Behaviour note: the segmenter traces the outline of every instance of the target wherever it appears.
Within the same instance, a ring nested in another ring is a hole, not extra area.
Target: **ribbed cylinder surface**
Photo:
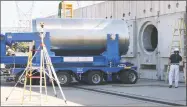
[[[40,24],[42,21],[44,24],[44,28],[45,32],[50,32],[51,48],[51,50],[55,52],[57,56],[58,55],[87,55],[98,55],[105,51],[106,49],[106,44],[107,34],[119,34],[120,42],[119,41],[120,54],[124,54],[128,51],[129,41],[129,33],[127,25],[123,20],[97,19],[70,19],[50,18],[40,18],[38,19],[34,19],[33,22],[33,31],[36,32],[40,30],[41,29]]]

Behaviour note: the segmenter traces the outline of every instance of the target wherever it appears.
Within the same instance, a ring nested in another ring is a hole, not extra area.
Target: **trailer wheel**
[[[112,82],[117,83],[115,82],[119,82],[119,80],[117,78],[118,74],[112,74]]]
[[[69,85],[69,84],[71,81],[71,75],[69,73],[65,72],[59,72],[58,71],[57,76],[61,85]]]
[[[103,80],[103,76],[102,76],[101,72],[93,71],[91,72],[89,72],[87,78],[89,84],[92,85],[97,85],[101,84]]]
[[[20,81],[19,80],[21,76],[23,72],[20,72],[16,75],[15,80],[16,84],[18,81],[20,82],[17,84],[24,85],[25,78],[25,74],[23,75]]]
[[[138,80],[138,76],[136,72],[132,70],[128,71],[125,71],[120,73],[120,79],[122,83],[131,84],[135,84],[137,81]]]
[[[16,75],[15,80],[15,82],[18,82],[19,79],[23,72],[24,71],[20,72]],[[32,85],[38,85],[39,83],[39,79],[32,79]],[[20,82],[19,83],[20,85],[24,85],[25,79],[25,74],[23,74],[23,75]],[[30,80],[31,79],[27,78],[27,84],[30,84]]]
[[[18,74],[17,73],[15,78],[15,82],[18,82],[19,85],[24,85],[25,82],[25,73],[22,75],[23,71],[19,72]],[[27,84],[29,84],[30,80],[29,79],[27,79]],[[20,78],[21,77],[21,80],[19,81]],[[21,75],[23,76],[21,77]],[[18,81],[19,81],[19,82]]]
[[[83,80],[76,79],[76,81],[80,83],[81,84],[87,84],[87,82]]]

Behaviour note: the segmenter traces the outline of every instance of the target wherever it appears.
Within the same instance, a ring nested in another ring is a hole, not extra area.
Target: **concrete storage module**
[[[37,19],[33,20],[33,32],[25,33],[6,33],[3,40],[1,38],[1,62],[7,65],[12,64],[16,61],[17,68],[13,69],[15,77],[15,81],[17,81],[24,68],[25,63],[27,63],[27,56],[5,56],[6,45],[6,41],[9,41],[9,43],[18,42],[29,41],[35,41],[35,50],[39,45],[39,33],[40,29],[39,26],[40,22],[44,22],[44,29],[46,33],[45,42],[47,48],[61,84],[67,85],[71,82],[73,77],[78,81],[83,81],[89,84],[100,84],[104,81],[120,81],[124,83],[129,83],[133,84],[137,82],[138,77],[136,70],[138,68],[129,62],[121,63],[120,61],[121,57],[120,56],[124,54],[128,51],[129,43],[129,35],[128,28],[125,22],[121,20],[94,19],[60,19],[45,18],[41,19]],[[37,65],[40,58],[37,54],[33,63]],[[34,68],[35,75],[39,75],[38,70]],[[40,81],[36,80],[33,83],[37,84]],[[19,82],[23,84],[24,78]]]

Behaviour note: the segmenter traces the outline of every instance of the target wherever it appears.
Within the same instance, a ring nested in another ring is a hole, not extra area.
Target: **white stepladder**
[[[35,87],[39,87],[40,89],[40,105],[42,105],[42,87],[45,87],[46,98],[47,100],[47,95],[46,80],[46,76],[44,75],[47,75],[52,83],[53,88],[55,96],[57,97],[57,94],[54,83],[55,80],[60,90],[60,92],[64,100],[65,104],[67,104],[65,96],[63,92],[59,81],[54,68],[49,55],[47,50],[45,46],[44,40],[45,36],[44,31],[44,23],[40,23],[42,28],[40,33],[41,43],[37,50],[39,49],[40,51],[40,66],[38,68],[40,72],[40,76],[32,76],[32,61],[35,56],[38,53],[36,52],[32,57],[31,55],[30,57],[31,53],[28,58],[28,62],[27,66],[19,78],[19,79],[11,91],[8,97],[6,97],[6,101],[7,101],[11,94],[14,90],[17,85],[22,79],[23,76],[25,76],[23,95],[22,100],[22,105],[24,101],[24,93],[26,89],[27,85],[27,78],[30,78],[30,101],[31,99],[31,92],[32,82],[31,83],[32,78],[34,78],[38,77],[40,80],[40,85],[38,86],[33,86]],[[44,82],[45,86],[42,86],[43,81],[44,79]]]

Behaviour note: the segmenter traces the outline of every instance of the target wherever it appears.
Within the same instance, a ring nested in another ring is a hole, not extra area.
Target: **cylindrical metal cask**
[[[124,54],[128,51],[129,41],[129,34],[128,27],[125,21],[121,20],[107,19],[71,19],[51,18],[41,18],[37,19],[33,19],[33,31],[36,32],[40,30],[40,23],[43,22],[44,24],[44,28],[45,32],[50,32],[51,48],[51,50],[55,52],[57,56],[70,55],[76,55],[74,56],[81,55],[98,55],[105,51],[106,50],[106,46],[107,34],[119,34],[119,40],[120,38],[119,46],[120,54]]]

